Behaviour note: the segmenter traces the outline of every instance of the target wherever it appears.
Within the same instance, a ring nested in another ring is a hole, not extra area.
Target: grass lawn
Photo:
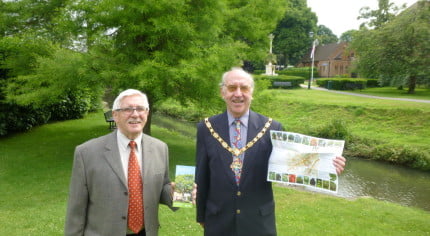
[[[379,96],[388,97],[400,98],[415,99],[419,99],[430,100],[430,89],[422,88],[416,88],[415,90],[415,94],[408,94],[407,92],[407,88],[403,88],[402,90],[392,87],[379,87],[375,88],[365,88],[367,89],[361,91],[359,90],[355,90],[352,92],[362,94]]]
[[[87,140],[109,132],[102,113],[91,113],[83,119],[52,123],[35,128],[29,132],[0,138],[0,235],[29,235],[34,236],[63,235],[64,220],[73,155],[74,147]],[[430,213],[423,210],[405,207],[390,203],[364,198],[356,200],[350,200],[285,188],[276,186],[275,192],[278,235],[428,235],[430,231]],[[195,143],[193,138],[184,136],[157,126],[152,127],[153,136],[157,137],[168,143],[171,156],[170,173],[173,178],[174,165],[194,165],[194,153]],[[195,235],[202,235],[202,230],[195,220],[195,209],[181,209],[177,212],[172,212],[162,205],[160,214],[161,226],[160,235],[182,235],[186,236]]]
[[[281,122],[286,130],[308,134],[313,130],[326,125],[329,122],[333,120],[341,120],[345,122],[350,132],[359,137],[367,137],[396,145],[408,145],[420,148],[428,149],[430,141],[430,103],[421,103],[402,101],[367,98],[363,97],[351,96],[323,91],[302,89],[284,90],[265,90],[254,100],[253,104],[254,110],[258,111],[264,114],[270,114],[271,117]],[[426,92],[427,96],[422,97],[430,100],[430,92]],[[381,94],[374,93],[380,97]]]

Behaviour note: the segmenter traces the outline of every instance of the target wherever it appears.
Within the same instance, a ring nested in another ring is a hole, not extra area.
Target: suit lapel
[[[117,138],[117,133],[115,133],[119,131],[114,131],[116,132],[112,132],[108,137],[108,140],[106,144],[105,149],[104,156],[116,175],[117,175],[123,185],[127,188],[127,184],[125,178],[125,174],[123,170],[120,158],[120,155],[118,147]]]
[[[264,124],[260,121],[256,115],[256,113],[252,111],[250,111],[248,123],[247,138],[246,144],[256,137],[258,133],[262,128]],[[257,141],[252,148],[248,149],[245,153],[242,170],[241,177],[241,183],[245,179],[248,174],[248,169],[251,165],[252,167],[253,158],[258,158],[256,153],[258,149],[259,142]]]
[[[224,113],[217,117],[217,119],[214,119],[211,123],[214,129],[227,144],[230,145],[230,141],[229,126],[228,121],[227,112],[224,112]],[[221,159],[222,165],[223,165],[223,169],[228,176],[231,181],[232,184],[236,185],[235,178],[234,174],[230,166],[233,160],[232,155],[229,151],[224,148],[212,137],[217,144],[221,147],[217,149],[218,153],[218,155]]]
[[[143,133],[142,140],[142,146],[141,144],[142,150],[142,168],[141,170],[143,174],[143,184],[145,180],[144,176],[150,176],[148,173],[150,167],[148,158],[151,156],[153,145],[151,144],[151,140],[144,134]]]

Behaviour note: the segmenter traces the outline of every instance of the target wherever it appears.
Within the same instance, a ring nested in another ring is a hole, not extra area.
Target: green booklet
[[[175,175],[175,189],[173,197],[173,207],[193,208],[195,206],[192,202],[192,193],[194,184],[195,168],[194,166],[177,165]]]

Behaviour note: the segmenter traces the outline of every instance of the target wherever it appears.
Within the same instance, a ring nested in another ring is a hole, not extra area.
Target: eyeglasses
[[[240,91],[243,93],[247,93],[251,91],[251,86],[243,85],[239,86],[235,85],[224,85],[227,89],[229,92],[233,92],[237,91],[238,88],[240,88]]]
[[[136,111],[140,114],[141,114],[145,113],[149,111],[149,108],[141,106],[137,106],[139,107],[129,107],[117,109],[114,111],[120,111],[124,113],[129,115],[130,114],[134,113],[134,111]]]

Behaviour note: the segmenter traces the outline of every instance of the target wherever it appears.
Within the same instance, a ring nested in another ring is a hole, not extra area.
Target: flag
[[[311,59],[315,58],[314,57],[315,49],[316,45],[314,41],[312,49],[310,56]]]

